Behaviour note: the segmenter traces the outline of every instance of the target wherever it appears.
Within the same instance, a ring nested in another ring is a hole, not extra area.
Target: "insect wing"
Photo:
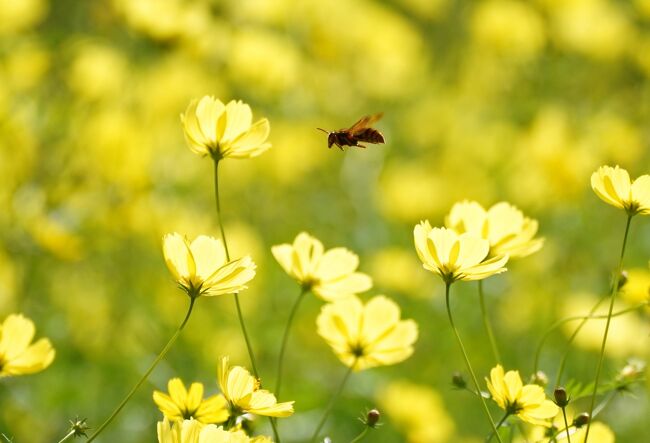
[[[383,115],[383,113],[377,113],[377,114],[365,116],[360,119],[346,131],[352,135],[356,135],[366,129],[371,125],[380,119]]]
[[[374,144],[385,143],[385,140],[382,134],[377,130],[373,128],[365,128],[356,134],[356,138],[358,141],[372,143]]]

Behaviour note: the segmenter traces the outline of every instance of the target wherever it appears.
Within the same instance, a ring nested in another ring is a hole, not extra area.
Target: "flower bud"
[[[574,419],[573,424],[576,428],[579,428],[589,423],[590,419],[590,415],[585,412],[580,414]]]
[[[566,390],[562,387],[559,387],[554,390],[554,394],[555,402],[558,406],[562,408],[566,407],[569,403]]]
[[[376,409],[371,409],[367,414],[366,421],[366,425],[369,427],[374,428],[377,424],[380,418],[380,412]]]
[[[452,374],[452,382],[453,386],[459,389],[465,389],[467,385],[465,380],[463,376],[460,372],[457,371]]]

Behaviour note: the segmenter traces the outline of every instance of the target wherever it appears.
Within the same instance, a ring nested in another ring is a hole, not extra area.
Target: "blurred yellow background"
[[[211,163],[192,154],[184,144],[179,118],[190,100],[207,94],[250,102],[256,118],[269,117],[273,149],[254,160],[224,162],[221,196],[232,255],[252,254],[259,274],[241,298],[264,379],[272,380],[281,333],[298,289],[272,258],[270,246],[291,241],[303,229],[320,238],[327,247],[346,246],[361,254],[361,270],[375,278],[373,293],[385,293],[400,303],[405,318],[415,318],[421,327],[415,355],[404,363],[354,375],[329,424],[335,441],[350,441],[362,428],[356,417],[373,406],[385,410],[384,425],[367,441],[424,443],[479,442],[488,430],[480,406],[469,394],[451,389],[451,373],[464,367],[445,317],[441,282],[422,269],[412,248],[412,226],[425,217],[438,226],[453,203],[469,197],[487,206],[506,199],[537,220],[546,243],[541,252],[509,266],[509,272],[484,284],[507,368],[531,374],[534,348],[546,327],[563,315],[586,312],[597,297],[607,292],[610,271],[615,267],[625,221],[623,213],[601,203],[590,190],[589,176],[600,164],[619,164],[636,177],[650,170],[650,1],[566,0],[385,0],[188,0],[0,0],[0,315],[22,311],[36,322],[38,335],[50,337],[58,353],[53,365],[41,374],[0,381],[0,430],[19,443],[57,442],[77,414],[96,428],[142,373],[180,321],[188,300],[174,285],[161,257],[161,237],[165,232],[218,235],[213,199]],[[153,442],[159,413],[151,399],[152,389],[163,389],[171,376],[205,383],[209,393],[215,392],[217,357],[228,354],[236,364],[249,364],[231,297],[202,298],[180,340],[121,415],[97,441]],[[285,399],[296,400],[297,415],[281,423],[287,443],[307,438],[344,369],[315,332],[315,318],[322,303],[311,296],[301,309],[288,352]],[[604,374],[611,376],[631,357],[649,358],[649,311],[616,318]],[[453,303],[460,328],[481,378],[493,365],[482,327],[474,285],[454,285]],[[636,388],[637,396],[618,397],[600,417],[616,432],[618,442],[640,442],[650,434],[648,390]],[[314,128],[346,128],[362,115],[381,111],[386,115],[376,126],[386,136],[387,144],[343,152],[327,149],[326,136]],[[634,219],[625,268],[635,269],[634,286],[620,303],[635,303],[647,296],[650,226],[643,216]],[[569,377],[588,382],[594,375],[600,328],[579,339],[567,366]],[[558,331],[542,355],[542,369],[553,377],[567,337]]]

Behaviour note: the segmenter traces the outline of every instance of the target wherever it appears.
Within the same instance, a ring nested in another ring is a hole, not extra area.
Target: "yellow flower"
[[[225,106],[220,100],[210,96],[205,96],[199,100],[192,101],[185,112],[181,117],[186,142],[192,151],[203,156],[210,155],[216,159],[229,157],[236,158],[251,158],[259,155],[271,147],[270,143],[266,142],[270,131],[269,121],[265,117],[252,124],[252,112],[250,106],[240,101],[231,101]]]
[[[297,236],[292,244],[280,244],[272,247],[272,252],[277,261],[288,274],[319,297],[327,301],[331,301],[347,297],[369,290],[372,286],[372,280],[367,274],[355,272],[359,264],[358,256],[345,248],[339,247],[325,251],[321,242],[303,231]]]
[[[226,430],[221,427],[213,424],[205,425],[195,420],[189,420],[170,422],[165,418],[163,422],[158,422],[157,426],[159,443],[273,443],[269,437],[261,436],[251,438],[247,436],[245,432],[241,430]]]
[[[544,239],[534,238],[538,228],[538,222],[523,215],[520,210],[506,202],[501,202],[494,205],[486,211],[479,203],[472,201],[463,201],[454,205],[446,219],[446,226],[455,230],[458,234],[469,233],[489,241],[490,247],[489,256],[507,255],[511,258],[527,256],[539,250],[543,244]]]
[[[557,405],[546,398],[543,388],[535,384],[523,385],[521,378],[518,371],[509,371],[505,374],[502,366],[498,365],[490,371],[490,379],[486,379],[488,388],[494,401],[503,409],[507,412],[513,415],[517,415],[521,420],[538,425],[545,425],[558,413],[559,409]]]
[[[168,381],[168,387],[169,395],[159,391],[154,391],[153,395],[153,399],[160,410],[168,420],[180,420],[192,418],[204,424],[224,422],[228,418],[227,403],[225,399],[222,395],[216,395],[203,400],[204,386],[200,383],[192,383],[188,391],[182,381],[178,378],[174,378]]]
[[[0,377],[35,373],[43,370],[51,364],[55,356],[55,352],[48,338],[42,338],[30,345],[35,333],[35,327],[33,322],[21,314],[11,314],[4,321],[0,327]]]
[[[218,381],[222,392],[230,404],[233,411],[233,415],[238,415],[246,412],[258,415],[277,417],[286,417],[293,414],[293,401],[288,402],[278,403],[275,395],[266,390],[260,389],[260,384],[258,380],[250,374],[248,370],[239,366],[229,367],[229,357],[221,357],[218,375]]]
[[[163,252],[167,267],[177,281],[190,297],[196,297],[202,295],[212,296],[231,293],[236,293],[247,288],[246,283],[250,281],[255,275],[256,266],[249,255],[236,260],[227,261],[224,247],[222,241],[202,234],[190,243],[185,237],[177,233],[165,235],[163,239]]]
[[[400,320],[400,310],[398,304],[382,295],[373,298],[364,306],[360,300],[355,296],[324,305],[317,319],[318,334],[325,339],[339,359],[347,366],[357,371],[377,366],[390,365],[398,363],[409,357],[413,352],[413,345],[418,336],[417,324],[412,320]]]
[[[489,241],[475,236],[469,233],[457,234],[454,230],[446,228],[431,228],[429,221],[424,221],[414,227],[414,240],[416,251],[423,264],[424,268],[441,276],[444,281],[449,284],[459,280],[480,280],[507,270],[504,266],[508,259],[508,255],[501,255],[485,260],[489,253],[490,247]]]
[[[597,196],[607,203],[618,208],[625,209],[629,215],[633,215],[640,214],[645,215],[650,214],[650,175],[642,175],[632,182],[627,171],[619,167],[601,166],[591,177],[591,184],[593,189]]]

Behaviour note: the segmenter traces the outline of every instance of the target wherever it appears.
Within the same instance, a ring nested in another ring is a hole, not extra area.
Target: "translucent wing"
[[[360,119],[346,131],[352,135],[355,135],[368,127],[380,119],[383,115],[383,113],[378,113],[371,115],[365,116]]]

